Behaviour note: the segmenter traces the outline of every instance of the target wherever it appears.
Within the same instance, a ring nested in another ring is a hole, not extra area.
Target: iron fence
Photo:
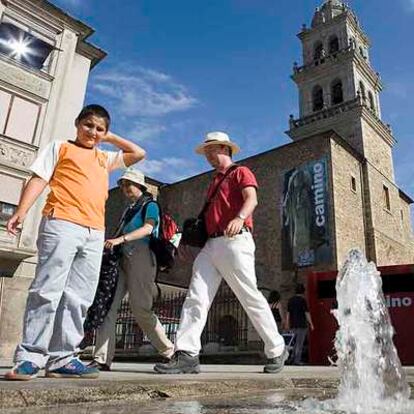
[[[213,352],[227,350],[242,350],[247,349],[247,337],[248,327],[247,316],[234,294],[223,281],[211,307],[206,325],[201,338],[204,351]],[[116,353],[125,355],[141,353],[140,351],[147,353],[156,352],[149,346],[150,342],[135,321],[128,302],[128,298],[124,298],[118,313],[116,328]],[[179,323],[181,311],[186,294],[185,292],[163,294],[154,305],[154,310],[164,328],[169,338],[174,344]]]

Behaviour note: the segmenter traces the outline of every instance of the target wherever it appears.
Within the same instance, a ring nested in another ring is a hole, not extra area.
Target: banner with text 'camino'
[[[284,173],[283,178],[282,223],[282,269],[287,270],[326,263],[330,263],[332,254],[330,242],[329,225],[329,205],[327,161],[325,157],[315,161],[306,163]]]

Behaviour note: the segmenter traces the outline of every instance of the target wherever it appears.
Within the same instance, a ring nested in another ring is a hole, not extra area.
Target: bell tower
[[[382,89],[381,81],[378,73],[373,68],[370,61],[370,42],[353,11],[339,0],[327,0],[315,11],[310,27],[304,25],[298,36],[302,43],[303,55],[301,65],[294,63],[292,78],[298,87],[299,95],[299,118],[290,115],[288,135],[295,141],[320,132],[334,130],[390,180],[394,182],[394,176],[391,151],[395,142],[390,126],[382,122],[379,96]]]

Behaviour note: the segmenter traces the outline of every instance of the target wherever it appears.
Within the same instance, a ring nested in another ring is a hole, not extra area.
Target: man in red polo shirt
[[[288,356],[283,338],[279,333],[268,303],[257,287],[255,268],[255,245],[252,235],[253,223],[252,214],[257,204],[257,181],[251,170],[246,167],[234,165],[231,156],[239,151],[239,147],[223,132],[212,132],[207,134],[204,143],[195,148],[197,153],[204,155],[216,172],[207,194],[208,201],[213,196],[205,213],[205,218],[208,240],[194,262],[192,278],[183,308],[175,345],[175,354],[168,364],[156,364],[154,368],[156,372],[165,374],[196,373],[200,372],[199,359],[198,355],[201,348],[200,338],[206,322],[208,312],[223,277],[238,298],[255,328],[264,342],[266,355],[268,359],[264,368],[265,373],[276,373],[281,371]]]

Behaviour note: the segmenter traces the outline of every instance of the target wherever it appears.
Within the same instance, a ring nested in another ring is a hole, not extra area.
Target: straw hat
[[[232,155],[237,154],[240,150],[239,146],[230,140],[228,134],[219,131],[211,132],[206,134],[205,138],[203,143],[196,147],[195,151],[199,154],[205,154],[205,148],[211,145],[225,145],[231,148],[232,152]]]
[[[141,186],[144,190],[144,191],[148,189],[147,188],[145,181],[145,177],[143,173],[139,170],[133,167],[128,167],[124,172],[122,176],[118,179],[117,183],[118,183],[119,186],[122,180],[128,180],[132,182]]]

